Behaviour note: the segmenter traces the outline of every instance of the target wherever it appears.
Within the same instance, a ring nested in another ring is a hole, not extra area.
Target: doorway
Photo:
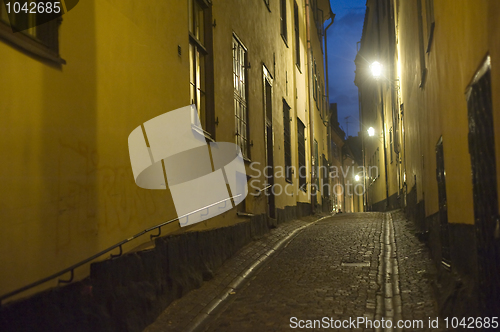
[[[494,135],[492,103],[491,98],[491,73],[489,55],[483,66],[477,73],[467,93],[467,97],[469,132],[468,140],[470,157],[472,169],[473,199],[478,261],[478,272],[479,292],[482,308],[484,314],[498,314],[500,310],[500,223],[498,215],[498,200]]]

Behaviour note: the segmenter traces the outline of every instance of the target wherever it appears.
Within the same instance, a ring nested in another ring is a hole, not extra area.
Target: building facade
[[[485,315],[500,311],[500,230],[498,214],[498,197],[500,121],[498,90],[500,75],[495,69],[500,57],[498,16],[500,5],[497,1],[448,1],[418,0],[404,1],[368,0],[360,50],[356,59],[356,84],[359,90],[362,129],[366,132],[371,127],[371,135],[363,134],[364,166],[377,166],[378,175],[366,174],[365,180],[368,184],[367,203],[372,210],[389,210],[399,206],[404,207],[409,217],[414,220],[422,237],[427,239],[443,280],[442,312],[456,315]],[[468,308],[460,307],[459,303],[468,303]]]
[[[196,105],[207,141],[234,142],[241,148],[248,178],[248,194],[245,201],[228,212],[204,222],[184,228],[173,222],[161,228],[161,235],[174,235],[196,238],[195,248],[200,243],[221,247],[219,257],[212,257],[203,263],[209,269],[215,268],[236,249],[279,222],[331,208],[331,197],[324,185],[329,179],[320,175],[319,168],[329,163],[329,114],[324,63],[325,22],[334,20],[328,0],[246,0],[238,1],[200,0],[136,2],[108,0],[104,1],[81,1],[60,19],[14,34],[4,7],[0,8],[0,108],[4,116],[0,143],[2,184],[0,191],[2,218],[0,261],[4,272],[0,277],[0,293],[3,303],[33,295],[59,284],[56,278],[11,296],[5,295],[73,265],[141,231],[175,218],[176,212],[169,190],[146,190],[135,185],[130,165],[127,136],[140,124],[166,112],[191,104]],[[106,262],[102,256],[71,271],[73,281],[99,280],[97,270],[130,256],[125,255]],[[120,254],[155,247],[147,235],[120,246]],[[175,277],[164,291],[182,293],[196,285],[181,283],[193,275]],[[152,302],[165,306],[176,297],[170,295]],[[194,268],[196,281],[205,272]],[[67,279],[69,272],[58,278]],[[119,253],[117,249],[105,255]]]

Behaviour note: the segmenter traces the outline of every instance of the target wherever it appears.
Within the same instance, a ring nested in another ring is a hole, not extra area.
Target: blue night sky
[[[338,103],[338,119],[342,128],[347,131],[346,118],[348,115],[348,134],[356,137],[359,130],[359,118],[358,95],[357,88],[354,84],[354,75],[355,68],[354,61],[357,52],[356,45],[361,38],[365,9],[366,0],[330,0],[332,10],[336,15],[333,25],[327,30],[328,38],[328,51],[329,83],[330,103]]]

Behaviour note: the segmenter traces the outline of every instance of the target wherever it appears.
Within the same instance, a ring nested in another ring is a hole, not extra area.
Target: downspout
[[[311,206],[312,214],[314,214],[316,209],[316,191],[314,190],[314,186],[316,182],[315,166],[318,160],[314,160],[314,166],[312,162],[314,158],[314,106],[311,101],[312,93],[311,89],[312,87],[312,54],[310,32],[310,0],[306,0],[306,28],[307,46],[308,76],[309,88],[308,86],[309,109],[309,125],[310,133],[309,137],[310,141],[311,168]]]
[[[384,99],[383,94],[383,87],[381,82],[380,84],[380,88],[381,110],[381,114],[382,126],[383,138],[384,158],[385,180],[386,201],[385,210],[387,210],[389,203],[388,185],[387,162],[386,136],[385,127],[386,126],[385,119]],[[380,24],[381,26],[380,5],[380,0],[377,3],[377,13],[379,22],[377,26],[378,30],[378,52],[380,58],[381,52],[380,54],[381,44],[381,29]]]
[[[327,31],[334,22],[335,14],[331,12],[330,13],[331,17],[331,21],[329,25],[325,28],[325,38],[324,36],[325,44],[325,61],[326,75],[327,95],[327,99],[328,107],[330,103],[329,96],[329,81],[328,68],[328,64],[327,37]]]
[[[328,64],[327,31],[334,22],[335,14],[330,11],[331,21],[329,25],[325,29],[324,44],[325,42],[325,57],[326,79],[326,105],[325,106],[328,111],[327,132],[327,154],[329,159],[329,163],[333,162],[332,161],[332,156],[330,155],[331,151],[331,124],[330,126],[331,120],[330,106],[329,91],[329,79]],[[332,201],[332,197],[333,192],[328,194],[329,200],[329,204],[328,209],[330,213],[334,206],[330,206]],[[328,175],[328,182],[330,185],[330,178]],[[330,186],[327,187],[330,188]]]

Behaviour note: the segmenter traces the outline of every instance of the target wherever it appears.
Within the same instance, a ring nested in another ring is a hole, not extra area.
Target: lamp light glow
[[[367,131],[369,136],[371,137],[375,135],[375,129],[373,127],[369,127]]]
[[[383,68],[382,64],[378,63],[380,62],[374,61],[370,66],[371,71],[374,78],[379,79],[377,78],[381,77]]]
[[[359,181],[360,179],[359,175],[355,175],[355,181]]]

